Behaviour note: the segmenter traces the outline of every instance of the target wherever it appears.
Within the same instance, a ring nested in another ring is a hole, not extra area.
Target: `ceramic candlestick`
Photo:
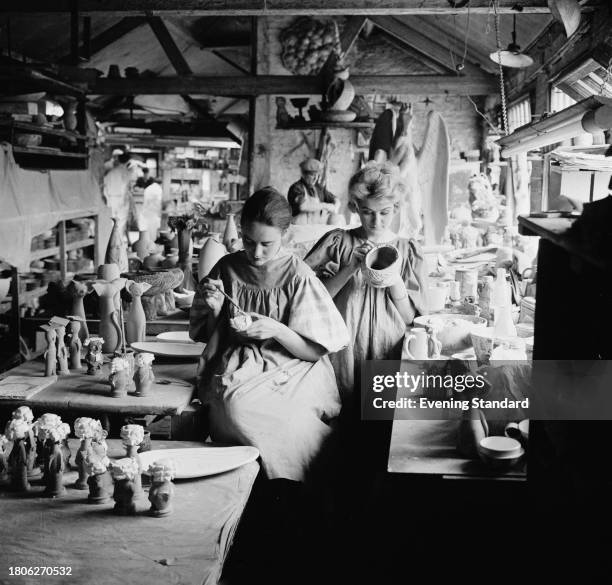
[[[42,325],[41,328],[45,331],[45,335],[47,344],[47,348],[44,354],[45,360],[45,376],[52,376],[56,374],[57,370],[57,351],[56,344],[57,334],[55,328],[48,325]]]
[[[83,282],[72,280],[67,286],[66,291],[70,296],[72,300],[72,303],[70,312],[72,316],[71,319],[78,317],[80,318],[81,326],[79,330],[79,337],[82,343],[89,337],[89,334],[84,307],[84,297],[91,292],[90,288]]]
[[[104,340],[103,347],[103,351],[107,353],[112,353],[120,350],[123,343],[121,326],[119,319],[120,291],[125,285],[127,279],[119,277],[119,272],[115,264],[103,265],[99,267],[98,274],[108,276],[108,280],[101,278],[92,285],[99,297],[100,303],[100,317],[99,334]]]
[[[136,356],[136,371],[135,375],[136,395],[141,397],[148,396],[155,381],[155,377],[152,368],[152,363],[154,359],[154,355],[149,353],[138,353]]]
[[[149,490],[148,498],[151,503],[149,514],[156,517],[161,517],[166,516],[173,511],[172,499],[174,492],[174,485],[172,484],[175,474],[175,470],[174,463],[170,460],[160,460],[152,464],[149,468],[149,474],[152,479],[152,484]]]
[[[70,374],[68,367],[68,361],[69,355],[64,340],[66,331],[64,325],[60,325],[56,327],[57,332],[56,343],[57,358],[59,369],[59,374],[64,375]]]
[[[85,359],[87,366],[87,375],[95,375],[100,369],[103,363],[102,349],[104,341],[102,337],[90,337],[85,341],[85,345],[87,348],[87,353]]]
[[[126,288],[132,297],[132,303],[126,321],[126,340],[128,344],[140,341],[144,341],[146,336],[146,318],[141,299],[142,295],[151,288],[151,284],[144,282],[140,282],[128,281]]]
[[[111,366],[111,373],[109,377],[110,387],[111,385],[111,397],[118,398],[122,398],[127,397],[128,384],[129,380],[129,369],[126,360],[122,357],[116,357],[112,359]]]
[[[80,317],[71,316],[70,329],[70,341],[69,345],[70,363],[70,368],[77,371],[81,369],[81,361],[82,343],[79,334],[81,327]]]

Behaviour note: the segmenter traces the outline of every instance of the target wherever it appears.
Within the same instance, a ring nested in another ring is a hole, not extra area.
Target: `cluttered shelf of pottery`
[[[13,146],[12,148],[14,153],[34,155],[55,156],[73,158],[79,158],[83,159],[88,157],[89,153],[71,152],[67,152],[58,148],[44,147],[25,147]]]
[[[311,129],[334,128],[361,129],[374,128],[374,122],[324,122],[304,122],[292,123],[285,126],[277,126],[277,130],[306,130]]]
[[[23,130],[32,133],[37,133],[51,135],[68,138],[68,139],[83,140],[87,140],[87,136],[78,133],[63,129],[57,129],[50,126],[11,120],[0,120],[0,127],[11,127],[18,130]]]
[[[576,218],[560,217],[545,217],[547,218],[519,216],[518,221],[521,235],[536,235],[548,240],[574,255],[579,257],[587,262],[604,271],[612,271],[612,266],[591,254],[582,248],[580,243],[571,238],[568,232]]]
[[[59,246],[53,246],[55,247],[46,248],[33,251],[30,252],[30,260],[32,261],[50,257],[55,256],[59,254],[60,250]]]
[[[91,246],[95,244],[94,238],[88,238],[86,239],[77,241],[69,243],[67,243],[65,247],[66,251],[71,251],[84,248]]]
[[[27,301],[42,296],[48,292],[46,284],[45,286],[39,287],[31,290],[27,290],[19,294],[20,301]]]

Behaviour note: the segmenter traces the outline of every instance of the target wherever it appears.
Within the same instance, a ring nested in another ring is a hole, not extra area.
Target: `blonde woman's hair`
[[[353,175],[349,182],[349,202],[355,205],[360,201],[368,199],[388,199],[397,204],[400,198],[406,192],[406,186],[399,173],[399,167],[389,162],[385,162],[381,163],[373,161],[369,161],[366,165]]]

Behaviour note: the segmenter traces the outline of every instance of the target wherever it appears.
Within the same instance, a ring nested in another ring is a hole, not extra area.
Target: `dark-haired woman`
[[[309,267],[294,255],[283,250],[280,240],[291,222],[291,209],[286,199],[274,189],[266,188],[255,193],[245,203],[241,216],[241,226],[244,250],[224,256],[198,286],[190,317],[190,335],[193,340],[208,342],[203,357],[200,397],[203,403],[209,404],[211,437],[216,441],[253,445],[259,449],[267,477],[302,481],[330,433],[329,422],[339,414],[340,401],[333,369],[326,354],[340,349],[348,343],[348,331],[328,292]],[[254,321],[243,330],[242,316],[220,291],[229,295]]]

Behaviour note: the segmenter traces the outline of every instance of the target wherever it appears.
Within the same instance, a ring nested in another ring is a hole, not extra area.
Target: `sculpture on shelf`
[[[111,363],[111,373],[109,377],[109,380],[111,388],[111,397],[120,398],[125,398],[127,394],[129,378],[129,366],[124,357],[113,357]]]
[[[113,491],[113,483],[111,475],[107,468],[110,464],[110,460],[105,456],[101,458],[92,452],[85,460],[86,469],[88,476],[87,483],[89,487],[88,503],[95,504],[105,504],[111,501]]]
[[[65,344],[66,328],[66,323],[54,323],[53,320],[58,318],[54,317],[50,324],[56,328],[56,351],[59,373],[61,375],[67,375],[71,373],[68,367],[69,353]],[[62,318],[62,321],[69,322]]]
[[[111,473],[115,482],[113,496],[115,501],[114,512],[121,515],[133,515],[136,511],[134,500],[135,492],[135,486],[134,481],[136,477],[140,473],[137,462],[134,459],[127,457],[111,463]]]
[[[119,272],[127,271],[128,267],[127,248],[123,241],[123,236],[119,227],[119,220],[116,218],[112,218],[113,226],[109,240],[105,258],[105,264],[115,264],[119,267]]]
[[[85,344],[87,348],[87,353],[85,359],[87,366],[87,375],[94,375],[101,369],[103,362],[103,358],[102,349],[104,341],[102,337],[93,336],[86,339]]]
[[[150,395],[151,388],[155,380],[155,377],[152,368],[152,363],[154,360],[154,355],[150,353],[137,353],[135,360],[136,371],[135,375],[136,395],[142,397]]]
[[[119,276],[119,270],[112,264],[99,266],[98,273],[99,279],[94,282],[92,286],[100,299],[100,317],[99,334],[104,339],[103,350],[106,353],[112,353],[118,351],[123,343],[122,334],[122,330],[120,322],[120,291],[125,287],[126,279]]]
[[[151,288],[151,284],[144,282],[136,282],[128,280],[126,285],[126,289],[130,294],[132,298],[132,302],[130,308],[126,321],[126,340],[128,344],[140,341],[144,341],[146,336],[146,318],[141,299],[142,295]]]
[[[47,344],[47,348],[44,353],[45,361],[45,376],[51,376],[56,375],[57,369],[57,353],[56,344],[57,334],[55,328],[48,325],[42,325],[40,328],[45,331],[45,336]]]
[[[69,340],[69,345],[70,367],[73,370],[81,370],[82,343],[79,334],[82,322],[80,317],[74,316],[69,316],[70,321]]]
[[[11,490],[18,492],[28,492],[30,489],[27,470],[28,464],[28,459],[25,442],[25,439],[29,431],[29,426],[24,419],[12,419],[8,424],[6,430],[6,438],[14,443],[7,461],[11,477]]]
[[[65,458],[65,454],[62,448],[62,444],[65,440],[70,432],[70,427],[65,423],[61,423],[56,426],[45,428],[45,446],[48,453],[48,457],[46,475],[46,487],[43,495],[50,497],[57,497],[65,494],[66,491],[63,485],[63,473],[68,464]]]
[[[195,290],[195,283],[192,276],[191,247],[191,232],[197,221],[193,215],[187,214],[185,215],[168,217],[168,226],[177,233],[178,238],[179,260],[178,265],[183,272],[182,291],[189,290]]]
[[[120,433],[121,440],[126,447],[126,456],[134,461],[138,472],[134,478],[134,498],[138,499],[143,496],[141,480],[142,465],[138,453],[138,448],[144,439],[144,429],[141,425],[131,424],[122,426]]]
[[[37,443],[33,428],[33,423],[34,417],[31,408],[27,406],[21,406],[12,412],[12,420],[23,420],[27,426],[27,432],[24,439],[24,443],[26,451],[27,461],[27,471],[28,479],[34,479],[40,477],[40,468],[37,464]]]
[[[81,439],[81,443],[75,457],[75,461],[78,471],[78,477],[74,485],[75,489],[85,490],[88,489],[88,479],[89,473],[87,465],[87,461],[93,454],[92,442],[97,432],[100,422],[94,419],[86,417],[80,417],[75,420],[74,427],[74,434]]]
[[[174,488],[172,481],[175,476],[175,467],[173,461],[168,459],[162,459],[151,464],[148,471],[151,478],[152,484],[149,493],[148,498],[151,503],[150,515],[157,517],[162,517],[171,513],[173,509],[171,501],[174,493]]]
[[[83,343],[89,336],[89,334],[84,306],[84,297],[92,291],[86,283],[80,281],[72,280],[68,285],[66,289],[67,293],[72,300],[70,312],[72,316],[80,318],[81,326],[79,332],[79,337]]]

